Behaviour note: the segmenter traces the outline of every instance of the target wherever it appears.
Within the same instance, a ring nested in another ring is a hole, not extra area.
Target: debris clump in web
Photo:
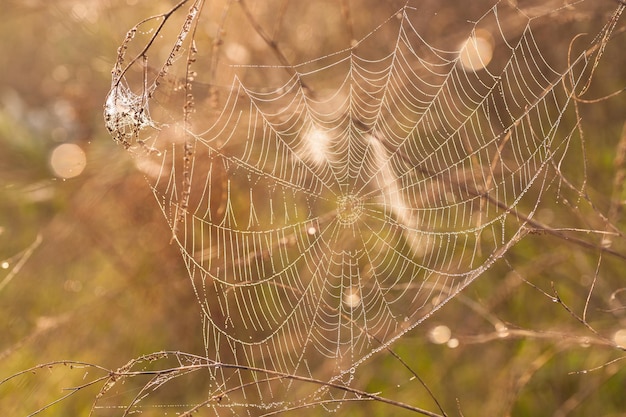
[[[128,148],[140,135],[143,130],[149,127],[154,127],[149,115],[146,97],[133,94],[130,89],[119,83],[112,88],[107,97],[104,108],[105,125],[114,140]]]

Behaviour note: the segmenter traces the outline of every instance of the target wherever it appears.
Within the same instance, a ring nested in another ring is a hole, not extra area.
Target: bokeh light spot
[[[450,328],[444,325],[438,325],[431,329],[428,336],[432,343],[437,344],[442,344],[446,343],[450,340],[451,336],[451,332]]]
[[[614,343],[620,347],[625,348],[626,348],[626,329],[620,329],[614,333],[613,338]]]
[[[456,338],[452,338],[447,342],[447,346],[452,349],[456,348],[458,347],[460,343],[458,339]]]
[[[361,303],[361,298],[358,292],[358,289],[354,288],[350,288],[344,293],[343,302],[348,308],[353,308],[358,307]]]
[[[493,51],[494,43],[491,34],[485,30],[481,30],[479,29],[463,44],[460,52],[459,61],[462,67],[467,71],[471,71],[475,72],[484,69],[490,62],[493,56]]]
[[[50,165],[55,176],[66,179],[76,177],[82,173],[86,166],[86,157],[85,153],[79,145],[66,143],[58,146],[52,151],[50,158]]]

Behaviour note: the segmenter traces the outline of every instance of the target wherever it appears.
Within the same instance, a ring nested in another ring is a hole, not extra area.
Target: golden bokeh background
[[[43,363],[73,359],[115,370],[135,357],[165,349],[204,355],[201,314],[177,247],[170,244],[171,234],[139,166],[105,131],[102,113],[118,48],[128,29],[144,17],[167,10],[174,2],[129,0],[4,1],[0,38],[0,289],[0,380]],[[585,133],[585,155],[573,148],[565,171],[580,185],[584,160],[587,166],[585,194],[575,199],[557,198],[537,216],[546,223],[614,233],[610,235],[573,233],[589,247],[539,232],[526,238],[469,288],[393,347],[430,388],[449,415],[552,415],[556,416],[623,415],[625,408],[626,369],[621,361],[626,343],[626,248],[621,233],[626,230],[621,208],[626,198],[623,185],[626,93],[595,103],[581,103],[581,125]],[[284,48],[287,59],[304,60],[347,47],[366,32],[358,24],[348,30],[340,7],[329,1],[301,2],[303,22],[285,22]],[[55,367],[25,374],[0,385],[0,415],[25,416],[54,401],[92,376],[90,368]],[[381,354],[361,372],[358,388],[438,412],[429,396],[392,355]],[[440,13],[429,28],[430,39],[445,39],[465,51],[460,62],[468,69],[480,71],[491,58],[489,34],[477,33],[468,41],[445,22],[468,2],[456,0],[443,2]],[[564,38],[553,37],[557,29],[537,31],[537,40],[548,56],[566,57],[572,35],[597,28],[613,14],[617,1],[583,1],[580,21],[554,22],[564,26]],[[609,42],[587,98],[603,97],[626,87],[626,56],[623,52],[625,20],[621,17],[613,42]],[[236,33],[225,33],[224,59],[236,64],[267,61],[267,44],[246,46]],[[90,386],[41,414],[59,416],[87,415],[99,388]],[[158,399],[164,404],[196,404],[203,399],[203,386],[179,384]],[[409,412],[369,401],[345,405],[340,415],[398,415]],[[382,17],[370,2],[344,1],[354,21],[375,21]],[[274,8],[287,2],[247,1],[261,23],[270,26]],[[253,84],[264,81],[248,66],[233,70]],[[145,415],[173,415],[185,408],[145,410]],[[376,2],[381,11],[398,9],[404,2]],[[231,28],[246,22],[239,19],[234,1]],[[98,409],[93,415],[121,415],[122,411]],[[492,2],[479,2],[465,11],[471,13]],[[622,257],[601,252],[602,245],[617,252]],[[215,2],[213,8],[220,11],[227,2]],[[601,221],[603,216],[617,227],[611,228]],[[326,26],[317,27],[308,22],[323,21]],[[561,7],[554,1],[542,7]],[[564,303],[552,302],[556,293]],[[539,8],[543,2],[528,2]]]

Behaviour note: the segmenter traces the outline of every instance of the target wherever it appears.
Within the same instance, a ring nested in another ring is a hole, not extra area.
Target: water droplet
[[[580,342],[580,347],[585,348],[587,348],[592,345],[591,344],[587,338],[585,337],[584,336]]]
[[[8,261],[4,261],[0,264],[0,268],[4,269],[8,269],[10,265]]]
[[[496,332],[498,333],[498,337],[503,338],[505,338],[509,336],[509,331],[507,327],[502,323],[497,323],[495,326]]]

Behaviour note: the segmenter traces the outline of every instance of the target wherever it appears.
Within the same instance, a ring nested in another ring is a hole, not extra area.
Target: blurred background
[[[161,349],[178,349],[193,352],[203,352],[199,313],[177,250],[168,244],[171,233],[154,204],[154,197],[128,155],[114,143],[104,127],[102,112],[118,45],[134,22],[160,8],[169,7],[166,2],[98,1],[4,1],[0,48],[2,75],[0,83],[0,261],[0,344],[1,378],[43,362],[64,359],[83,360],[115,369],[135,356]],[[0,410],[7,416],[27,415],[62,394],[62,389],[73,385],[72,375],[51,375],[0,387]],[[79,400],[60,404],[48,415],[85,415],[96,391]]]
[[[3,23],[0,27],[0,316],[0,380],[37,365],[53,361],[76,360],[114,370],[140,355],[166,349],[204,355],[201,313],[176,245],[169,245],[171,232],[144,178],[129,155],[111,139],[103,124],[103,103],[109,89],[116,52],[128,29],[145,17],[171,9],[174,1],[108,0],[74,1],[10,0],[3,3]],[[574,234],[584,245],[545,234],[533,234],[521,242],[473,285],[393,347],[420,376],[449,415],[552,415],[556,416],[625,415],[626,370],[621,360],[626,342],[626,250],[621,234],[625,223],[623,217],[626,93],[602,101],[580,104],[581,125],[585,133],[585,155],[579,147],[571,150],[570,167],[564,169],[580,189],[583,160],[588,165],[584,195],[549,199],[540,219],[581,229],[610,230],[619,235],[607,239],[599,234]],[[301,62],[349,47],[353,39],[362,38],[405,2],[318,2],[305,13],[313,21],[325,21],[325,27],[299,26],[285,19],[281,41],[291,62]],[[25,416],[66,394],[92,376],[87,368],[54,367],[27,374],[0,385],[0,410],[7,416]],[[380,355],[361,371],[357,387],[438,412],[431,398],[391,355]],[[536,39],[548,55],[565,61],[571,40],[577,33],[596,32],[613,14],[617,1],[581,2],[577,18],[562,22],[565,32],[538,30]],[[429,42],[456,43],[467,34],[467,27],[450,26],[445,20],[460,9],[477,19],[493,2],[454,1],[437,4],[438,17],[424,13],[415,24],[424,26]],[[623,21],[619,21],[615,40],[608,45],[587,98],[603,97],[626,86]],[[245,21],[233,4],[223,62],[272,63],[266,44],[245,50],[234,28]],[[43,415],[87,415],[99,387],[90,387],[50,408]],[[203,398],[203,386],[180,384],[172,387],[163,403],[194,404]],[[263,27],[271,27],[284,2],[247,1],[248,6]],[[400,411],[375,401],[347,405],[339,411],[348,415],[400,415]],[[559,8],[564,2],[528,2],[523,7],[530,17],[541,7]],[[252,84],[260,82],[250,67],[234,71]],[[212,10],[217,23],[227,2],[215,2]],[[293,37],[297,29],[315,34],[302,42]],[[150,410],[145,415],[163,415],[183,410]],[[225,84],[233,74],[225,71],[214,78]],[[96,415],[122,415],[114,410],[97,410]],[[601,246],[615,251],[618,256],[601,252]],[[557,292],[563,303],[552,300]],[[424,10],[435,10],[432,1]]]

